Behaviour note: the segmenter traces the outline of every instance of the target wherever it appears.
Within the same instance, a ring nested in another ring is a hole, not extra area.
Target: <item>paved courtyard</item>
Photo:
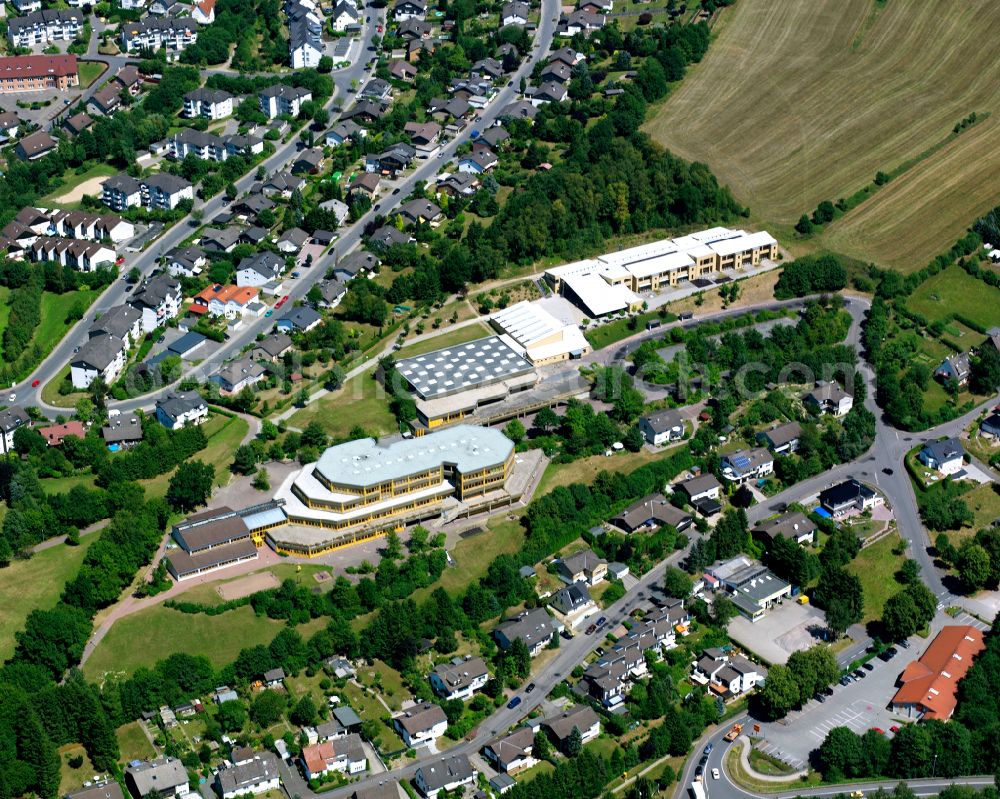
[[[762,619],[754,623],[740,615],[730,622],[728,631],[731,638],[745,648],[771,664],[785,664],[792,652],[809,648],[820,641],[826,626],[825,617],[822,611],[810,605],[800,605],[793,600],[786,599],[779,605],[768,612]]]

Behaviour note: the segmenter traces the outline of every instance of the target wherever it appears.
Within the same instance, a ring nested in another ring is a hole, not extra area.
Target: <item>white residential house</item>
[[[763,448],[752,448],[731,453],[723,456],[721,464],[723,478],[728,482],[739,485],[765,477],[774,471],[774,459],[770,452]]]
[[[665,409],[640,417],[639,422],[639,429],[648,443],[654,446],[659,446],[682,439],[685,431],[684,422],[677,410],[673,409]]]
[[[284,259],[269,251],[262,251],[252,256],[245,258],[239,263],[236,274],[236,285],[241,287],[246,286],[260,287],[280,279],[281,274],[285,267]]]
[[[414,747],[427,745],[443,735],[448,726],[447,718],[439,705],[425,702],[409,709],[393,719],[393,725],[408,747]]]
[[[471,698],[476,691],[482,689],[486,684],[489,678],[489,672],[484,660],[479,657],[464,658],[456,657],[452,661],[436,666],[430,674],[429,678],[434,691],[439,695],[448,700],[458,699],[463,701]]]
[[[291,65],[293,69],[315,68],[318,64],[323,52],[317,44],[309,39],[298,41],[295,45],[290,47],[290,55]]]
[[[256,795],[279,789],[280,785],[277,756],[269,752],[254,753],[250,750],[245,750],[246,754],[242,754],[240,749],[235,749],[233,755],[233,765],[218,770],[216,778],[216,789],[222,799],[232,799],[249,794]]]
[[[360,736],[356,733],[317,743],[304,747],[300,757],[302,767],[307,779],[313,779],[334,772],[352,775],[364,772],[368,766]]]
[[[330,17],[330,20],[334,31],[339,32],[345,32],[349,26],[357,24],[359,20],[359,13],[356,7],[352,3],[342,0],[335,7]]]
[[[281,84],[266,88],[259,93],[258,98],[261,111],[270,119],[285,115],[297,117],[302,103],[312,99],[311,92],[303,88],[297,88]]]
[[[186,768],[178,759],[171,757],[163,757],[150,761],[134,761],[125,768],[125,782],[132,796],[143,797],[153,793],[163,799],[183,799],[190,795],[189,780]]]
[[[599,557],[590,549],[585,549],[563,558],[557,563],[558,577],[569,585],[578,582],[582,582],[589,586],[594,586],[605,580],[607,575],[607,561]]]
[[[191,14],[192,18],[200,25],[208,25],[215,21],[215,10],[216,0],[201,0],[193,4]]]
[[[182,295],[180,281],[169,275],[161,274],[147,280],[135,291],[127,303],[142,313],[142,331],[148,333],[162,326],[179,315],[182,299]]]
[[[126,361],[126,345],[122,339],[108,335],[102,334],[89,339],[70,360],[70,376],[73,387],[80,390],[87,389],[96,378],[101,377],[107,385],[111,385],[123,371]]]
[[[918,454],[918,460],[928,468],[936,471],[945,476],[954,475],[964,469],[964,450],[957,438],[952,437],[941,441],[927,442]]]
[[[853,396],[845,391],[835,382],[818,381],[814,389],[803,396],[804,405],[811,406],[821,413],[825,413],[840,417],[846,415],[853,406]]]
[[[20,407],[10,407],[0,412],[0,454],[6,455],[14,451],[14,433],[22,427],[27,427],[31,426],[31,420]]]
[[[188,118],[204,118],[212,120],[227,118],[233,114],[233,105],[234,97],[230,93],[220,90],[213,90],[205,88],[200,88],[184,95],[184,116]]]
[[[476,772],[467,756],[463,755],[452,755],[420,766],[415,773],[414,782],[419,792],[427,799],[437,799],[438,795],[443,791],[451,792],[472,784],[475,778]]]
[[[172,392],[156,402],[156,415],[159,422],[169,429],[174,430],[180,429],[186,426],[200,424],[208,418],[209,413],[207,404],[197,392]]]

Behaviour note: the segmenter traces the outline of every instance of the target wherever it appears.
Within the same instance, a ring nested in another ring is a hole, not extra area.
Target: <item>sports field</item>
[[[845,198],[871,181],[877,171],[891,172],[909,160],[917,162],[875,195],[829,226],[819,239],[822,245],[906,271],[916,270],[954,241],[974,217],[1000,202],[1000,163],[992,155],[1000,145],[1000,63],[991,52],[1000,32],[1000,12],[991,0],[955,0],[946,4],[914,0],[811,0],[743,0],[723,13],[712,48],[646,126],[653,137],[686,158],[704,161],[763,222],[790,224],[821,201]],[[950,140],[955,124],[973,112],[987,118]]]

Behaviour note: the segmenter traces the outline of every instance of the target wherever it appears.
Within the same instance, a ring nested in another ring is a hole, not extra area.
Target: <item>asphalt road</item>
[[[428,181],[450,159],[467,136],[463,135],[442,146],[441,157],[427,160],[397,185],[398,190],[380,199],[369,213],[350,227],[341,229],[339,240],[329,254],[319,259],[310,268],[300,267],[303,274],[288,291],[289,305],[305,297],[312,285],[320,281],[339,256],[350,252],[361,240],[365,224],[377,214],[385,215],[404,201],[419,181]],[[39,367],[15,389],[19,404],[34,405],[51,415],[65,412],[64,408],[49,405],[41,401],[41,388],[57,376],[69,361],[75,347],[83,341],[94,313],[90,313],[74,327]],[[480,112],[479,128],[484,129],[493,124],[501,110],[516,98],[520,79],[529,77],[535,64],[548,53],[553,38],[558,10],[557,0],[543,0],[543,10],[530,55],[488,106]],[[207,360],[187,370],[182,377],[195,376],[204,380],[226,360],[273,326],[274,319],[262,317],[248,322]],[[196,225],[190,216],[175,224],[148,250],[127,260],[121,271],[126,274],[134,265],[146,276],[155,269],[158,258],[188,237]],[[363,49],[350,68],[334,74],[336,89],[327,104],[328,109],[345,96],[352,81],[362,82],[367,70],[367,51]],[[299,150],[296,138],[279,149],[262,164],[269,173],[281,170]],[[124,302],[127,287],[123,280],[118,280],[107,289],[94,306],[99,311]],[[157,398],[170,387],[165,387],[156,392],[113,404],[114,408],[124,411],[153,408]],[[199,206],[204,220],[208,221],[223,210],[226,203],[222,194]],[[374,13],[359,41],[362,48],[366,47],[376,26],[384,20],[384,10],[371,9]],[[236,182],[240,194],[246,192],[254,181],[254,171]],[[30,388],[34,380],[41,382],[38,388]]]
[[[515,708],[502,707],[479,725],[473,736],[448,749],[446,755],[472,755],[497,735],[517,724],[539,706],[554,687],[605,640],[605,634],[629,615],[649,589],[661,578],[668,564],[672,564],[684,556],[684,551],[677,552],[644,575],[627,595],[603,611],[608,621],[600,632],[590,635],[579,632],[570,640],[560,639],[561,643],[558,653],[540,674],[529,680],[537,686],[529,695],[523,689],[517,693],[523,701]],[[402,768],[363,778],[337,790],[323,792],[322,797],[341,799],[360,789],[377,785],[389,779],[400,780],[411,779],[420,766],[438,760],[445,755],[425,753],[414,762]],[[297,794],[304,799],[312,799],[319,796],[310,790],[300,774],[295,769],[285,769],[282,776],[290,795]]]
[[[123,280],[115,280],[93,304],[91,311],[67,333],[44,361],[21,383],[13,389],[22,405],[35,405],[52,416],[67,410],[46,404],[41,400],[41,389],[58,375],[69,361],[75,348],[81,345],[86,338],[86,332],[96,313],[124,303],[129,287]],[[364,32],[354,46],[357,55],[349,68],[332,73],[335,89],[325,106],[330,109],[348,95],[348,89],[355,80],[360,84],[368,73],[367,43],[377,27],[384,20],[384,10],[372,9],[371,22],[365,24]],[[189,215],[171,227],[151,246],[141,253],[127,255],[121,271],[124,275],[136,266],[145,277],[154,272],[160,257],[189,237],[199,224]],[[216,352],[211,365],[211,372],[228,356],[235,354],[259,332],[272,324],[272,320],[263,318],[254,325],[248,325]],[[295,136],[291,141],[278,147],[274,153],[260,164],[269,174],[283,169],[299,151],[299,140]],[[196,206],[206,223],[222,211],[227,204],[224,193]],[[322,278],[325,270],[314,265],[307,279],[298,281],[291,293],[296,299],[305,295],[312,284]],[[152,407],[160,392],[113,405],[122,410]],[[235,183],[240,194],[247,192],[255,180],[256,168]],[[99,56],[98,60],[117,63],[118,57]],[[37,379],[40,384],[38,388],[32,388],[31,383]]]

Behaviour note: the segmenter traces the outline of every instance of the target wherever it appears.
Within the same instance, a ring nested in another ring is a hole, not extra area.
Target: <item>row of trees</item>
[[[806,650],[796,651],[790,655],[786,665],[776,664],[770,667],[766,681],[762,689],[756,692],[752,698],[756,713],[767,719],[783,718],[790,710],[799,707],[816,694],[834,683],[840,677],[840,669],[833,652],[828,646],[818,645]]]

